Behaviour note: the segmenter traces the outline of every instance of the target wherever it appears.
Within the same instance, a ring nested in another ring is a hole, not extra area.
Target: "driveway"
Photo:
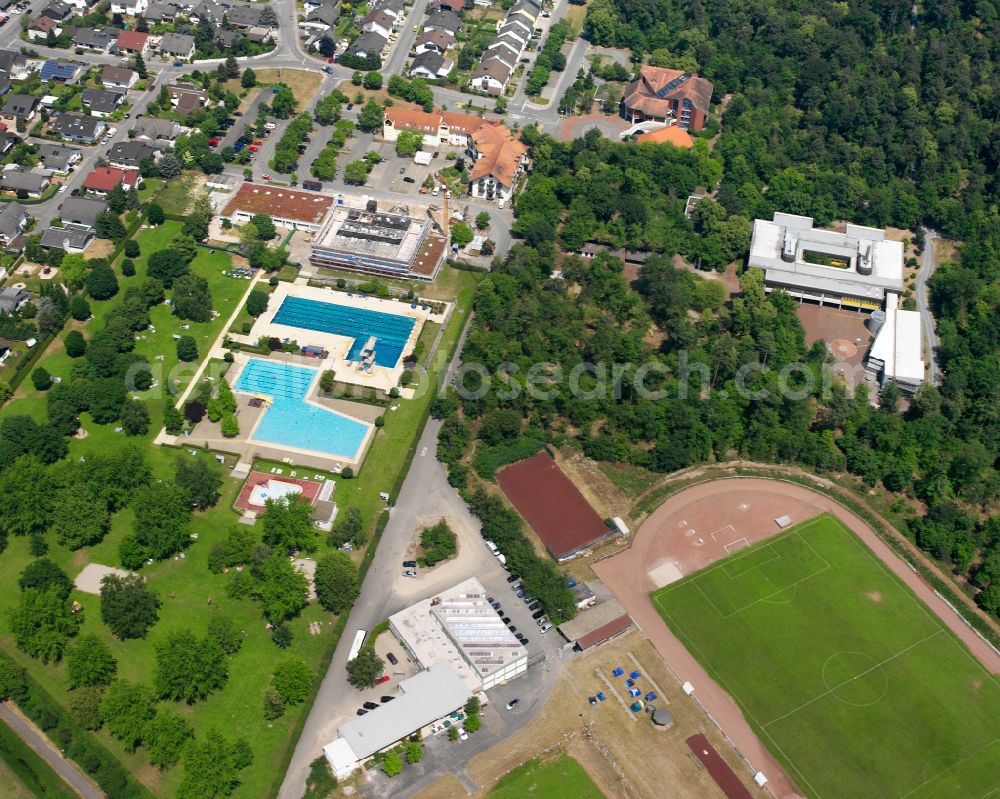
[[[928,356],[929,378],[931,383],[935,385],[939,384],[940,377],[937,359],[938,338],[936,332],[935,321],[929,307],[929,300],[928,283],[936,267],[934,241],[939,235],[933,230],[925,228],[925,243],[920,267],[917,274],[916,287],[916,301],[921,318],[924,340],[924,346]]]

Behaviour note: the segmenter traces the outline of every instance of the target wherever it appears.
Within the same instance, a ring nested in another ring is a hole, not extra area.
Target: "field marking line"
[[[764,725],[766,727],[783,720],[812,704],[832,694],[849,683],[867,675],[893,660],[898,658],[915,648],[940,635],[943,631],[939,630],[915,642],[864,671],[807,701],[798,707]]]
[[[818,570],[802,577],[790,584],[761,597],[746,605],[728,614],[723,615],[724,620],[742,613],[754,606],[763,602],[767,602],[772,598],[792,588],[796,588],[799,584],[818,576],[832,567],[828,564]],[[767,564],[773,561],[766,561]]]
[[[770,546],[780,541],[785,538],[795,534],[805,528],[816,524],[824,518],[823,514],[802,524],[802,527],[797,527],[781,532],[766,540],[766,546]],[[703,569],[690,576],[691,578],[690,582],[694,582],[712,572],[721,569],[725,564],[720,562]],[[659,589],[660,592],[672,591],[684,585],[689,580],[685,579]],[[758,542],[758,544],[764,544],[765,542]]]
[[[992,671],[972,653],[970,649],[945,622],[942,618],[938,615],[917,595],[916,591],[891,570],[881,557],[835,515],[828,514],[836,523],[841,533],[876,565],[877,569],[887,576],[896,589],[906,595],[910,602],[916,605],[923,614],[941,631],[946,633],[952,644],[957,646],[962,653],[975,664],[976,668],[992,682],[998,682],[998,675]],[[895,553],[890,549],[890,554],[895,557]]]
[[[709,534],[718,544],[719,540],[716,538],[717,534],[723,533],[725,531],[729,531],[732,535],[736,535],[736,530],[732,524],[728,524]]]
[[[946,767],[922,782],[905,794],[902,795],[896,799],[906,799],[929,783],[935,780],[943,774],[960,766],[965,762],[1000,742],[1000,738],[996,738],[965,757],[960,759],[950,767]],[[1000,791],[1000,786],[989,791],[979,799],[985,799],[991,795]]]
[[[746,537],[744,537],[723,546],[728,556],[737,551],[750,548],[750,544]]]
[[[765,548],[771,555],[771,557],[753,565],[745,570],[734,575],[731,574],[728,567],[739,565],[752,554],[748,550],[745,556],[742,555],[732,560],[724,566],[723,571],[730,579],[731,581],[735,581],[755,570],[782,557],[780,553],[776,552],[769,543],[766,547],[757,551],[764,551]],[[735,550],[739,552],[744,550]]]
[[[696,653],[695,659],[704,670],[707,676],[721,688],[744,716],[767,737],[785,762],[779,764],[783,769],[790,767],[798,776],[802,784],[806,786],[817,799],[823,799],[822,795],[815,788],[793,759],[788,756],[777,741],[758,720],[749,707],[730,686],[697,644],[684,630],[683,625],[679,624],[661,604],[659,595],[666,592],[662,590],[652,594],[652,600],[659,610],[667,630],[682,644],[689,654]],[[694,696],[707,715],[708,711],[697,696],[697,688]],[[665,619],[673,620],[674,628],[665,623]]]

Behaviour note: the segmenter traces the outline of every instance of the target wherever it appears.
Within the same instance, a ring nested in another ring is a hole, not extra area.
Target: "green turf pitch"
[[[653,602],[668,625],[713,677],[734,698],[763,741],[802,789],[815,799],[980,799],[1000,795],[1000,683],[914,594],[886,568],[863,543],[834,518],[823,515],[653,593]]]

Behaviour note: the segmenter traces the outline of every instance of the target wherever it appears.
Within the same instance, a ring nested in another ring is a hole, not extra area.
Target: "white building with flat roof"
[[[901,242],[887,240],[884,230],[847,223],[844,232],[813,228],[813,218],[776,212],[772,221],[754,220],[748,264],[765,271],[765,286],[769,289],[781,289],[801,300],[832,306],[875,310],[883,308],[887,293],[903,293],[903,246]]]
[[[487,600],[486,590],[477,579],[471,578],[435,596],[404,609],[389,618],[390,628],[418,664],[427,670],[446,663],[451,666],[472,693],[488,689],[523,674],[527,669],[527,652]]]
[[[337,779],[348,776],[362,762],[376,753],[393,745],[463,707],[472,694],[465,683],[447,663],[440,663],[399,683],[400,692],[392,702],[381,705],[365,715],[351,719],[338,728],[339,737],[324,747],[324,753]]]
[[[921,321],[919,312],[898,309],[898,295],[890,294],[887,298],[884,321],[878,328],[866,358],[866,366],[879,374],[881,383],[894,382],[906,393],[915,393],[925,379],[925,364],[923,359]]]

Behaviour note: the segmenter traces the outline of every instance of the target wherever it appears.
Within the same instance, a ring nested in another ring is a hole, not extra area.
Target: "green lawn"
[[[565,754],[554,760],[543,762],[536,760],[529,761],[514,769],[497,782],[488,795],[488,799],[523,799],[527,797],[535,797],[547,799],[604,799],[604,795],[598,788],[577,761]]]
[[[1000,684],[924,604],[836,519],[823,515],[654,593],[652,599],[666,622],[715,679],[737,702],[753,727],[807,795],[824,799],[851,799],[864,796],[914,799],[984,797],[996,790],[1000,764]]]
[[[211,574],[206,563],[212,545],[223,538],[238,518],[230,508],[241,484],[226,478],[218,505],[194,516],[192,530],[199,536],[182,558],[146,566],[142,572],[164,601],[159,620],[146,640],[122,642],[112,638],[100,618],[99,598],[76,592],[72,595],[84,605],[84,632],[95,632],[108,642],[119,662],[119,674],[151,685],[155,672],[154,644],[175,628],[188,628],[202,635],[213,612],[231,617],[247,634],[241,651],[229,660],[229,680],[224,690],[193,706],[169,703],[179,713],[190,718],[200,734],[213,725],[227,734],[247,737],[255,756],[252,766],[240,774],[242,783],[233,795],[237,799],[261,799],[273,795],[295,741],[297,725],[308,709],[308,701],[272,723],[264,720],[262,697],[276,662],[291,653],[300,656],[318,670],[330,644],[335,618],[312,603],[290,624],[295,639],[288,653],[272,644],[258,605],[250,600],[231,600],[225,593],[226,576]],[[393,489],[406,467],[433,391],[413,400],[400,402],[400,410],[386,414],[386,427],[378,432],[358,477],[347,481],[337,476],[336,499],[341,508],[358,505],[370,532],[383,505],[378,492]],[[153,423],[149,436],[132,440],[83,418],[88,438],[71,441],[71,459],[132,441],[142,445],[156,477],[172,478],[177,458],[213,458],[212,454],[188,449],[148,446],[162,423],[162,402],[151,403]],[[218,333],[248,283],[221,275],[230,260],[226,254],[200,250],[193,270],[208,279],[220,317],[203,325],[190,325],[202,352]],[[74,577],[90,562],[118,565],[117,545],[131,530],[134,515],[127,509],[114,518],[111,531],[99,545],[73,553],[49,539],[49,556]],[[129,770],[161,797],[173,796],[182,772],[178,766],[161,773],[150,766],[143,747],[129,755],[103,731],[97,735]],[[41,665],[16,649],[5,623],[0,623],[0,647],[28,669],[47,691],[65,705],[69,697],[64,665]],[[157,333],[138,343],[137,351],[150,357],[163,352],[165,375],[178,364],[171,335],[181,324],[164,304],[152,310]],[[16,601],[16,578],[31,559],[26,538],[13,538],[0,558],[0,583],[7,599],[0,601],[0,616]],[[181,226],[177,222],[144,231],[138,238],[144,254],[136,260],[137,276],[122,280],[122,288],[144,278],[147,254],[163,247]],[[458,302],[465,312],[453,315],[442,341],[443,351],[449,352],[468,316],[477,275],[463,272],[458,285]],[[43,420],[46,400],[27,383],[26,395],[7,404],[2,413],[29,413]],[[69,375],[70,360],[61,349],[46,359],[44,365],[57,375]],[[97,330],[113,301],[94,304],[95,320],[90,323]],[[323,624],[320,635],[311,635],[307,629],[314,620]],[[316,557],[328,551],[324,543]]]

